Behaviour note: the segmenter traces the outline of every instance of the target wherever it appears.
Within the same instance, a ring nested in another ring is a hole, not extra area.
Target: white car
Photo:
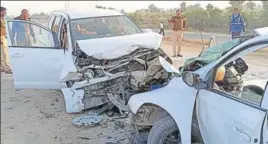
[[[59,10],[51,12],[48,24],[48,28],[39,24],[29,21],[18,21],[20,20],[7,21],[8,41],[12,69],[13,73],[14,85],[15,89],[61,89],[65,98],[66,106],[66,112],[71,113],[80,112],[85,109],[103,106],[110,110],[115,104],[121,111],[128,111],[127,102],[131,95],[145,91],[151,90],[153,85],[161,85],[168,80],[169,76],[167,72],[161,67],[158,56],[162,56],[170,62],[171,60],[160,48],[162,41],[162,36],[147,29],[143,31],[138,25],[125,15],[117,11],[112,10],[94,9],[86,11],[73,10],[70,9],[66,10]]]
[[[267,33],[268,27],[260,29],[256,29],[254,38],[246,38],[236,39],[214,47],[214,50],[207,49],[206,54],[202,54],[198,57],[189,60],[191,64],[185,67],[181,77],[175,77],[164,87],[156,90],[138,94],[132,96],[128,103],[132,112],[132,116],[131,121],[138,135],[148,136],[143,140],[150,144],[180,143],[185,144],[198,143],[213,144],[268,144],[268,138],[268,66],[267,62],[268,54],[268,37]],[[227,46],[230,46],[226,52],[220,51]],[[229,76],[234,73],[235,79]],[[142,141],[142,139],[133,139],[136,141]],[[204,64],[208,60],[213,59],[213,60]],[[238,87],[241,83],[242,87]],[[243,82],[239,80],[242,78]]]

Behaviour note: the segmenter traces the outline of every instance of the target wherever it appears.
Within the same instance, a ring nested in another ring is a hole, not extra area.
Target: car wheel
[[[180,139],[181,140],[179,131],[175,122],[171,116],[167,116],[158,120],[153,126],[149,133],[148,137],[147,144],[176,144],[180,143]]]
[[[175,122],[171,116],[169,115],[167,116],[162,118],[157,121],[153,126],[149,133],[148,137],[147,144],[176,144],[181,143],[181,139],[179,130]],[[198,124],[196,119],[193,119],[192,126],[192,142],[195,142],[202,143],[202,140],[201,135],[199,131]]]

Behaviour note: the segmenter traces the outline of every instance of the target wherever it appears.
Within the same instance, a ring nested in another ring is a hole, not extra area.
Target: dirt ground
[[[115,121],[108,122],[107,119],[112,119],[105,117],[106,122],[101,125],[90,128],[78,127],[72,124],[72,119],[78,116],[86,114],[88,112],[84,112],[80,114],[67,114],[65,111],[65,105],[63,97],[60,91],[50,90],[14,90],[13,85],[12,75],[1,74],[1,144],[77,144],[105,144],[112,137],[124,138],[119,135],[125,131],[121,128],[116,128],[116,124]],[[174,64],[177,67],[182,64],[185,59],[196,56],[200,53],[202,46],[196,45],[184,44],[182,50],[183,58],[173,58]],[[169,54],[173,53],[172,52],[170,44],[164,42],[163,49]]]

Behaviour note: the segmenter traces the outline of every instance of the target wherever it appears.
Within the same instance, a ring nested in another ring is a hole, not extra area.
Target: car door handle
[[[16,53],[12,55],[12,57],[17,58],[23,57],[23,55],[19,53]]]
[[[245,132],[238,127],[236,125],[235,129],[239,134],[242,138],[244,140],[248,142],[251,142],[251,137]]]

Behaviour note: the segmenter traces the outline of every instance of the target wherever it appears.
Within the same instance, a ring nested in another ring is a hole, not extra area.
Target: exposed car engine
[[[75,86],[75,90],[84,90],[84,94],[83,99],[84,108],[87,109],[101,106],[105,106],[110,109],[115,105],[119,110],[119,112],[128,111],[129,109],[127,103],[130,97],[135,94],[152,90],[152,86],[157,86],[161,87],[166,85],[173,75],[165,71],[159,62],[159,56],[164,57],[168,62],[172,64],[171,60],[161,49],[157,49],[157,50],[145,48],[138,46],[138,48],[132,52],[128,54],[115,59],[98,59],[92,56],[88,56],[82,51],[78,49],[75,55],[77,57],[75,63],[78,71],[81,75],[79,79],[69,81],[69,87],[73,87],[77,83],[85,81],[85,84],[80,86]]]

